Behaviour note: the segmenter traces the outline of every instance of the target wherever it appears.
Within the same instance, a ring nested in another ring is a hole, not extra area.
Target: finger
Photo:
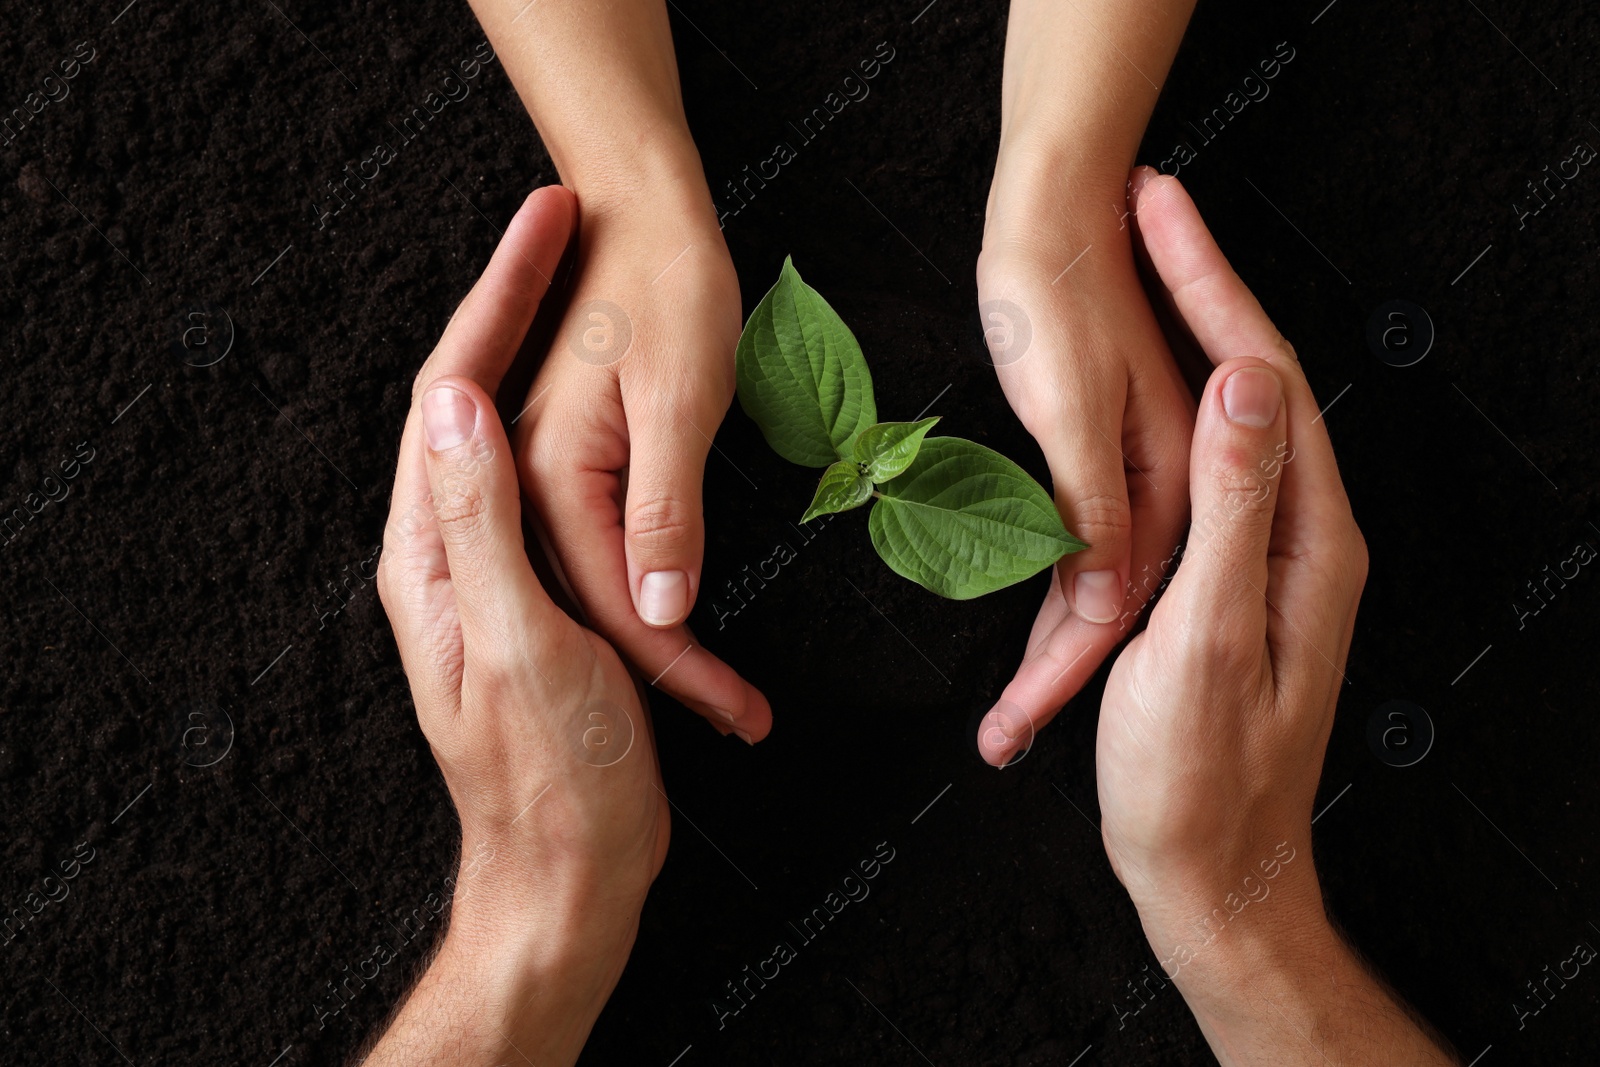
[[[1149,536],[1136,537],[1127,597],[1118,626],[1125,634],[1170,575],[1179,552],[1189,516],[1188,471],[1196,407],[1182,374],[1171,360],[1166,358],[1130,380],[1130,401],[1125,419],[1124,446],[1131,470],[1128,476],[1130,503],[1135,529]]]
[[[1043,390],[1076,405],[1071,414],[1041,424],[1038,383],[1008,382],[1008,395],[1045,449],[1068,528],[1091,543],[1091,549],[1068,556],[1059,564],[1031,634],[1023,662],[979,731],[978,752],[990,764],[1002,767],[1030,744],[1034,735],[1088,682],[1114,647],[1130,633],[1145,602],[1159,588],[1181,534],[1187,510],[1188,445],[1193,405],[1142,294],[1136,288],[1131,305],[1141,311],[1119,325],[1116,343],[1154,354],[1157,359],[1128,361],[1134,368],[1095,388],[1089,380]],[[1114,557],[1118,585],[1111,590],[1097,574],[1107,556]],[[1096,352],[1079,353],[1074,367],[1094,367]],[[1095,605],[1096,583],[1103,601]],[[1114,484],[1115,492],[1094,488]]]
[[[629,594],[623,525],[622,490],[616,469],[626,462],[626,455],[577,455],[571,443],[609,437],[577,419],[621,419],[621,412],[592,411],[579,413],[544,413],[527,434],[527,455],[519,467],[524,477],[523,490],[532,499],[561,560],[567,578],[586,611],[587,622],[621,652],[650,683],[687,706],[725,733],[729,728],[751,743],[764,738],[771,730],[771,708],[762,694],[728,665],[702,647],[685,625],[658,630],[641,621]],[[531,471],[561,472],[535,479]]]
[[[1133,575],[1127,587],[1122,612],[1113,626],[1088,623],[1067,610],[1057,575],[1041,609],[1024,660],[979,729],[978,746],[981,757],[992,766],[1004,766],[1029,747],[1034,737],[1091,678],[1107,655],[1131,632],[1143,607],[1163,583],[1172,566],[1185,514],[1189,416],[1186,402],[1175,390],[1150,399],[1150,412],[1129,418],[1142,432],[1130,437],[1126,447],[1137,469],[1127,477],[1133,528],[1131,559]],[[1167,431],[1143,433],[1146,426]]]
[[[483,656],[502,663],[526,656],[522,643],[528,628],[543,634],[567,621],[536,582],[524,548],[517,477],[508,440],[489,394],[466,374],[438,378],[423,395],[419,404],[426,445],[426,466],[433,513],[445,552],[450,582],[461,621],[462,638],[468,660]],[[549,643],[535,638],[531,646],[542,651]]]
[[[1241,356],[1259,357],[1273,366],[1284,386],[1290,424],[1297,428],[1292,459],[1309,490],[1284,501],[1281,512],[1289,534],[1300,521],[1331,517],[1324,504],[1343,495],[1330,499],[1327,490],[1341,486],[1326,428],[1292,346],[1282,336],[1219,249],[1185,190],[1174,177],[1156,176],[1135,184],[1134,194],[1138,202],[1140,234],[1154,266],[1183,319],[1214,365]]]
[[[1120,446],[1128,382],[1121,370],[1096,382],[1084,382],[1065,392],[1061,414],[1035,432],[1049,464],[1055,498],[1067,528],[1090,547],[1062,558],[1058,565],[1068,608],[1083,622],[1099,625],[1114,623],[1121,613],[1131,549],[1132,523],[1124,458]]]
[[[706,458],[722,411],[684,411],[665,389],[654,389],[654,396],[623,397],[629,412],[630,451],[624,520],[628,583],[637,614],[648,627],[674,628],[687,618],[698,591],[704,546],[702,491]]]
[[[434,350],[418,374],[413,396],[421,396],[435,380],[448,375],[465,375],[493,397],[520,347],[553,277],[573,227],[577,203],[572,193],[561,186],[545,186],[530,194],[507,228],[482,275],[458,307]]]
[[[1192,444],[1190,466],[1191,524],[1184,557],[1160,610],[1175,612],[1186,621],[1185,630],[1223,648],[1260,649],[1266,638],[1268,552],[1282,471],[1281,443],[1285,440],[1287,418],[1281,377],[1263,359],[1244,357],[1223,363],[1212,375],[1201,401]]]
[[[418,710],[425,724],[437,708],[453,712],[459,701],[462,664],[459,623],[450,586],[447,558],[432,510],[419,414],[414,409],[407,420],[400,445],[395,482],[376,582],[383,605],[391,623],[402,663],[413,688]]]
[[[1294,352],[1222,254],[1185,189],[1175,177],[1145,174],[1147,167],[1136,172],[1132,195],[1141,239],[1162,284],[1184,324],[1215,365],[1240,355],[1253,355],[1275,365],[1295,362]]]
[[[1161,174],[1148,166],[1133,169],[1128,186],[1128,192],[1133,250],[1141,284],[1161,332],[1166,341],[1187,392],[1193,397],[1202,393],[1214,365],[1207,357],[1184,321],[1170,293],[1162,283],[1151,261],[1150,255],[1140,233],[1140,221],[1133,209],[1139,201],[1143,185]]]
[[[1176,308],[1214,363],[1242,355],[1261,356],[1278,372],[1284,388],[1288,430],[1282,458],[1284,469],[1270,551],[1275,559],[1268,595],[1290,630],[1301,629],[1316,656],[1330,660],[1328,626],[1343,627],[1346,604],[1351,612],[1361,583],[1350,578],[1365,573],[1365,556],[1336,464],[1324,419],[1292,348],[1274,326],[1218,248],[1193,203],[1176,179],[1160,175],[1135,181],[1140,236]],[[1333,623],[1323,625],[1323,609],[1336,602],[1340,608]]]

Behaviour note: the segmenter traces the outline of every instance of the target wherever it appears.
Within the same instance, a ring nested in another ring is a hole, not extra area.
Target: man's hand
[[[1189,468],[1192,520],[1180,567],[1143,631],[1119,655],[1108,682],[1098,724],[1097,765],[1104,841],[1114,869],[1136,904],[1163,970],[1180,988],[1221,1061],[1228,1064],[1451,1063],[1336,935],[1325,915],[1311,853],[1312,810],[1367,565],[1367,554],[1338,473],[1326,428],[1296,355],[1228,265],[1178,181],[1145,171],[1135,181],[1140,236],[1181,317],[1216,367],[1200,403]]]
[[[519,492],[512,452],[495,408],[494,393],[525,335],[572,228],[575,206],[570,192],[555,187],[535,191],[512,222],[482,277],[457,311],[418,378],[402,444],[377,584],[411,685],[419,719],[457,808],[464,837],[448,932],[439,955],[368,1063],[499,1063],[523,1058],[542,1064],[572,1064],[628,956],[643,899],[665,856],[670,826],[650,729],[635,683],[611,648],[552,604],[533,573],[523,543]]]

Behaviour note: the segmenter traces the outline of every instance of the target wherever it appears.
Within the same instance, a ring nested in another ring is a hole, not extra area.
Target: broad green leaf
[[[952,599],[970,599],[1016,583],[1053,564],[1065,554],[1089,547],[1066,531],[1050,495],[1019,466],[989,448],[962,438],[928,437],[908,471],[883,487],[869,517],[869,531],[876,550],[894,571],[937,594]]]
[[[737,388],[742,407],[758,425],[770,446],[786,459],[805,466],[822,467],[849,456],[854,436],[877,421],[870,371],[854,335],[822,297],[802,280],[787,257],[777,282],[753,310],[738,343],[736,359]]]
[[[857,464],[848,460],[841,460],[828,467],[822,477],[813,500],[801,520],[806,523],[819,516],[840,512],[860,506],[872,495],[873,483],[870,478],[862,474]]]
[[[864,466],[866,475],[879,484],[889,481],[904,472],[915,458],[928,431],[940,420],[938,416],[915,422],[879,423],[864,430],[856,437],[853,449],[853,456],[856,462]]]

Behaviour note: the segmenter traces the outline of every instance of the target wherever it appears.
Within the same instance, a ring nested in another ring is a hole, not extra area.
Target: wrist
[[[518,1058],[547,1067],[572,1067],[621,970],[622,960],[602,952],[586,957],[582,941],[561,924],[483,922],[493,908],[468,906],[467,899],[458,899],[449,929],[436,955],[384,1036],[365,1062],[368,1067],[396,1067],[423,1062],[447,1062],[465,1065],[515,1062]],[[630,924],[624,933],[630,943],[634,927]]]
[[[1214,869],[1199,877],[1167,876],[1160,883],[1180,888],[1135,902],[1148,938],[1166,976],[1178,986],[1195,1013],[1227,1018],[1243,1004],[1258,999],[1264,983],[1276,976],[1288,981],[1306,967],[1328,959],[1342,944],[1327,918],[1308,843],[1283,844],[1261,851],[1263,858],[1234,870]]]
[[[1131,215],[1128,203],[1129,161],[1119,155],[1107,156],[1080,142],[1057,143],[1029,133],[1002,140],[986,205],[984,244],[986,250],[1013,247],[1030,249],[1038,247],[1041,235],[1047,235],[1055,245],[1052,254],[1068,247],[1075,251],[1093,243],[1099,251],[1125,255],[1132,263]]]
[[[1179,952],[1165,959],[1161,967],[1176,985],[1220,1064],[1316,1064],[1382,1057],[1384,1062],[1438,1065],[1454,1063],[1422,1022],[1375,978],[1326,917],[1308,854],[1298,882],[1284,879],[1277,894],[1246,907],[1227,921],[1225,930],[1192,952]],[[1140,911],[1157,951],[1172,941],[1168,916],[1152,920]]]
[[[1032,160],[1049,171],[1101,189],[1122,190],[1160,91],[1158,85],[1169,68],[1193,7],[1193,0],[1162,0],[1129,6],[1105,2],[1063,6],[1051,0],[1012,0],[1008,17],[1001,99],[1000,159]]]
[[[585,145],[582,154],[565,154],[556,161],[563,183],[576,194],[585,220],[650,212],[658,218],[664,211],[679,218],[716,220],[700,157],[686,125],[681,120],[663,119],[623,135],[611,134],[605,143]]]
[[[581,914],[559,907],[537,908],[485,893],[458,898],[435,968],[449,980],[457,983],[489,1028],[479,1037],[503,1051],[508,1041],[538,1064],[573,1064],[623,970],[637,930],[637,914]]]

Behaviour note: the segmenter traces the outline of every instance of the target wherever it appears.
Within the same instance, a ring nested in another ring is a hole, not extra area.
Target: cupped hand
[[[703,551],[702,482],[711,442],[735,392],[734,353],[742,325],[737,277],[702,183],[699,196],[671,191],[580,201],[581,218],[570,303],[515,428],[519,473],[564,575],[590,624],[617,647],[649,681],[708,719],[721,732],[757,742],[771,730],[771,709],[759,691],[698,643],[684,623],[700,590]]]
[[[1009,148],[997,167],[977,273],[980,313],[1002,387],[1016,415],[1043,449],[1065,526],[1091,547],[1060,560],[1016,673],[978,729],[979,754],[992,765],[1003,766],[1031,746],[1035,733],[1079,691],[1119,642],[1128,636],[1145,602],[1161,584],[1181,534],[1186,500],[1186,471],[1193,403],[1137,275],[1122,185],[1103,203],[1068,202],[1068,184],[1018,162]]]
[[[1292,885],[1291,897],[1320,923],[1321,907],[1309,856],[1312,810],[1367,565],[1364,542],[1354,521],[1319,409],[1294,353],[1219,251],[1177,179],[1151,176],[1136,189],[1141,237],[1178,312],[1216,367],[1201,399],[1189,468],[1193,516],[1181,564],[1145,628],[1120,655],[1110,673],[1099,720],[1097,763],[1104,840],[1114,868],[1136,902],[1148,932],[1189,940],[1194,916],[1232,915],[1243,902]]]
[[[418,377],[401,449],[377,584],[409,679],[420,724],[440,767],[461,820],[463,843],[449,938],[472,942],[480,969],[505,958],[515,971],[558,975],[572,1033],[547,1035],[550,1047],[576,1048],[616,980],[633,939],[644,894],[663,862],[670,828],[651,732],[635,682],[611,647],[551,603],[530,566],[523,539],[517,472],[493,398],[562,254],[574,217],[574,198],[562,188],[545,188],[532,194],[512,222],[481,279],[458,309]]]

